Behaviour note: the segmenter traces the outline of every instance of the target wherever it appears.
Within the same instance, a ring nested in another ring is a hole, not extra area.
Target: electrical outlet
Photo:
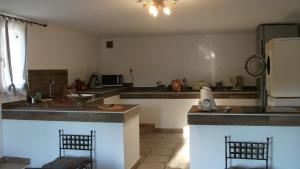
[[[114,42],[112,41],[106,41],[106,48],[109,48],[107,49],[112,48],[114,47]]]

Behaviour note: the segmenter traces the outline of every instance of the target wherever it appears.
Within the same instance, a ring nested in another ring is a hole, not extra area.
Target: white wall
[[[181,78],[186,77],[190,82],[196,80],[207,80],[213,82],[223,80],[225,84],[229,84],[228,77],[235,75],[243,75],[245,78],[245,84],[250,85],[255,85],[255,80],[247,75],[244,69],[244,63],[249,56],[255,54],[255,34],[250,32],[246,33],[230,33],[187,35],[137,37],[106,38],[101,40],[101,73],[106,74],[125,74],[125,81],[130,82],[129,69],[133,68],[135,79],[135,86],[155,86],[158,80],[162,80],[165,84],[169,84],[172,79]],[[114,40],[114,49],[106,49],[106,40]]]
[[[96,37],[83,34],[52,26],[45,27],[35,26],[28,26],[28,63],[29,69],[68,69],[69,75],[69,83],[73,82],[75,77],[79,77],[85,80],[87,80],[90,75],[90,73],[99,70],[100,64],[100,46],[99,44],[100,40]]]

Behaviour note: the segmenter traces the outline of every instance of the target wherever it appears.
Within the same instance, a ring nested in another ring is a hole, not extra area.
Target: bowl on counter
[[[67,96],[69,97],[67,98],[69,98],[75,103],[77,108],[82,108],[88,101],[93,99],[95,98],[95,94],[71,94]]]

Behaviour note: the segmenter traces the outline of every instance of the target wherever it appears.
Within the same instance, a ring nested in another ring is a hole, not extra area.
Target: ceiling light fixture
[[[171,11],[169,7],[164,7],[163,10],[164,14],[169,15],[171,15]]]
[[[162,10],[165,15],[171,15],[171,10],[170,6],[177,3],[178,0],[139,0],[136,2],[142,3],[143,5],[143,7],[147,8],[149,12],[153,17],[157,17],[159,14],[159,10]]]

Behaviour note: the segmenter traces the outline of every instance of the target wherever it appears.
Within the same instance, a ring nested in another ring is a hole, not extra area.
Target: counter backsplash
[[[57,69],[53,70],[29,70],[28,73],[29,88],[28,95],[35,95],[37,91],[42,93],[42,97],[48,97],[49,95],[50,87],[50,82],[52,79],[54,83],[53,85],[54,97],[58,97],[62,96],[63,88],[67,86],[68,80],[68,71],[63,69],[58,70]]]

